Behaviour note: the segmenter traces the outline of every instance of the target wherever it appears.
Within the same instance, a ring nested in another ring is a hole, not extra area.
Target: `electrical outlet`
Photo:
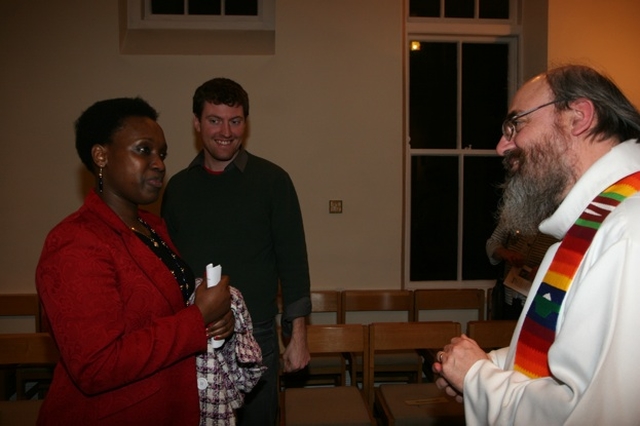
[[[329,213],[342,213],[342,200],[329,200]]]

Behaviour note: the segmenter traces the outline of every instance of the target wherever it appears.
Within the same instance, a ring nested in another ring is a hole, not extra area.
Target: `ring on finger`
[[[438,352],[436,357],[439,363],[442,363],[443,362],[443,358],[444,352],[442,351],[440,351]]]

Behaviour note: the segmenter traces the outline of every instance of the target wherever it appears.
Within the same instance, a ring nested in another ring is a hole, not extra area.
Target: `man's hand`
[[[464,334],[459,337],[453,338],[450,344],[446,346],[436,355],[437,361],[432,365],[433,372],[442,375],[435,381],[438,387],[445,390],[448,395],[455,396],[458,401],[462,400],[461,396],[463,392],[464,378],[473,364],[479,360],[485,359],[489,359],[488,355],[482,350],[474,340],[469,338]]]
[[[304,316],[293,319],[293,329],[291,338],[285,349],[283,354],[284,372],[289,373],[298,371],[304,368],[309,363],[310,357],[307,344],[306,329],[306,324]]]

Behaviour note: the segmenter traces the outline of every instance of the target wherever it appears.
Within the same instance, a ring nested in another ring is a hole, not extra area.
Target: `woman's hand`
[[[218,325],[230,314],[233,316],[231,312],[231,300],[229,285],[229,276],[223,275],[219,283],[215,287],[207,288],[205,283],[198,286],[195,291],[195,299],[194,304],[199,308],[204,320],[205,325],[211,325],[216,330],[222,327]],[[233,325],[230,327],[233,329]]]
[[[234,331],[235,321],[235,316],[231,310],[217,321],[208,325],[206,330],[208,339],[209,338],[213,337],[217,340],[222,340],[227,338],[231,336]]]

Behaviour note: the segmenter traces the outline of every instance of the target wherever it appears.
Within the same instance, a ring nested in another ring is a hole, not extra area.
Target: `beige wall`
[[[71,1],[0,1],[0,98],[2,102],[0,172],[0,197],[2,201],[0,251],[0,293],[35,292],[34,272],[45,235],[58,221],[79,207],[87,188],[85,176],[73,147],[73,122],[84,108],[100,98],[140,95],[158,109],[169,146],[168,175],[174,174],[196,154],[191,126],[191,95],[198,84],[214,76],[227,76],[240,82],[250,94],[251,103],[249,151],[278,163],[290,173],[298,190],[303,212],[314,288],[401,287],[402,165],[402,3],[397,0],[331,0],[317,1],[277,0],[275,56],[160,56],[120,55],[118,45],[118,2],[111,0]],[[329,199],[343,199],[344,214],[328,214]]]
[[[402,264],[402,75],[402,2],[398,0],[277,0],[276,54],[268,56],[168,56],[120,55],[118,47],[118,7],[114,0],[71,1],[0,1],[0,99],[3,105],[0,117],[0,196],[2,207],[0,226],[0,293],[34,292],[34,271],[43,241],[50,228],[81,204],[88,182],[74,150],[72,123],[82,110],[97,100],[111,97],[141,95],[156,107],[170,147],[169,176],[184,166],[195,154],[190,117],[190,97],[197,84],[214,76],[228,76],[243,84],[252,98],[248,149],[281,165],[292,174],[301,200],[309,250],[313,288],[400,288]],[[577,60],[605,68],[640,105],[640,85],[636,79],[640,30],[634,18],[639,16],[640,4],[635,0],[549,0],[549,63]],[[328,199],[343,199],[343,215],[328,214]]]
[[[548,57],[550,65],[558,65],[569,62],[577,62],[592,66],[603,71],[613,78],[636,106],[640,106],[640,80],[639,76],[640,64],[640,27],[637,19],[640,14],[640,2],[636,0],[549,0],[549,36]]]

